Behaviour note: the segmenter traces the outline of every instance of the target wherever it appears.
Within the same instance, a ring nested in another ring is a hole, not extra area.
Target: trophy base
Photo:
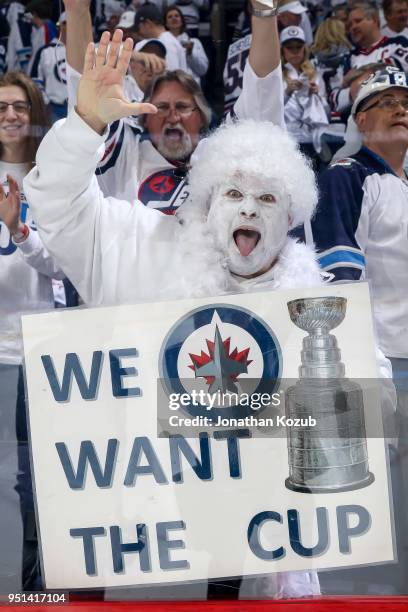
[[[314,486],[316,485],[309,486],[293,482],[289,476],[285,481],[286,488],[293,491],[302,493],[317,494],[335,493],[356,490],[369,486],[375,479],[374,475],[369,471],[365,479],[358,482],[347,485],[329,487],[327,486]]]

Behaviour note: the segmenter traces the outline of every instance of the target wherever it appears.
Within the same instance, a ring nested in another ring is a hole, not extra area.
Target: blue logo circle
[[[256,375],[251,374],[252,390],[248,401],[235,403],[228,406],[208,408],[207,404],[192,400],[183,402],[182,409],[192,416],[208,416],[213,419],[222,418],[241,418],[260,413],[264,407],[253,409],[250,399],[254,394],[267,394],[271,396],[277,389],[280,381],[282,366],[282,354],[280,346],[275,335],[268,325],[256,314],[244,308],[228,304],[213,304],[195,309],[184,316],[173,325],[162,344],[159,360],[159,371],[166,394],[191,395],[191,384],[195,384],[193,375],[188,380],[190,387],[186,387],[187,379],[179,374],[180,358],[188,356],[190,363],[187,367],[194,371],[196,378],[206,382],[209,394],[233,392],[243,380],[239,375],[250,374],[247,367],[252,364],[251,369]],[[204,327],[205,331],[198,353],[194,354],[185,349],[192,337],[196,337]],[[243,337],[243,345],[231,350],[229,335],[235,327],[235,338]],[[247,348],[248,338],[253,349]]]

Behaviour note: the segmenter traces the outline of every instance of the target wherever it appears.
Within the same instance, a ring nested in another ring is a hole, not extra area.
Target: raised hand
[[[21,206],[20,193],[17,182],[8,174],[7,178],[9,186],[9,192],[7,197],[1,184],[0,186],[0,218],[6,225],[11,235],[18,233],[23,226],[23,224],[20,219]]]
[[[157,112],[156,106],[146,103],[131,103],[126,100],[123,88],[123,83],[129,64],[133,48],[133,42],[131,38],[126,39],[122,46],[122,30],[115,30],[111,41],[109,32],[103,32],[97,51],[93,43],[88,44],[85,58],[83,74],[79,84],[76,110],[88,125],[99,133],[103,132],[107,124],[131,115],[148,114]]]

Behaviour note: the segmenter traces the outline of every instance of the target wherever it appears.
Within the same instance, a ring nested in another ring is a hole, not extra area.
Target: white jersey
[[[385,36],[389,38],[393,38],[398,36],[402,36],[408,39],[408,27],[405,27],[402,31],[398,32],[395,31],[386,25],[381,30],[382,35]]]
[[[351,105],[350,89],[342,87],[344,76],[353,68],[359,68],[372,63],[383,63],[395,66],[407,73],[408,71],[408,39],[402,36],[398,36],[394,38],[388,38],[385,36],[376,43],[367,49],[353,49],[337,70],[336,75],[330,79],[331,96],[331,100],[334,110],[341,112]]]
[[[65,45],[56,38],[54,38],[49,45],[43,47],[39,50],[34,58],[30,76],[40,89],[42,91],[45,103],[64,104],[67,100],[68,96],[66,76],[66,50]]]
[[[51,277],[64,277],[44,248],[40,240],[25,197],[21,191],[21,217],[30,229],[29,237],[18,247],[14,244],[4,223],[0,219],[0,363],[11,364],[20,364],[22,357],[22,345],[20,325],[20,317],[22,313],[45,310],[53,308],[54,302]],[[0,180],[7,193],[8,189],[6,175],[9,174],[15,178],[20,186],[27,171],[27,164],[0,162]]]
[[[118,121],[111,125],[105,145],[105,153],[97,168],[96,173],[100,187],[106,197],[111,195],[132,202],[138,201],[151,208],[155,208],[172,215],[188,197],[188,188],[185,181],[186,169],[185,165],[178,166],[164,158],[142,132],[136,121]],[[268,120],[280,126],[284,126],[283,109],[282,75],[280,66],[264,78],[257,78],[248,61],[244,75],[244,85],[241,96],[234,106],[235,115],[240,119],[252,118],[260,120]],[[80,76],[68,64],[67,68],[70,106],[76,98],[75,86]]]
[[[25,13],[19,13],[11,28],[9,38],[7,53],[7,66],[9,71],[14,70],[20,70],[29,75],[31,70],[35,55],[39,49],[50,43],[57,33],[55,24],[50,20],[46,20],[42,26],[37,29],[32,22],[31,14]]]

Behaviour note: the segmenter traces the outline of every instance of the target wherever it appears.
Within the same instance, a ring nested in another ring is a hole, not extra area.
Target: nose
[[[181,116],[179,112],[175,107],[171,107],[167,118],[170,122],[174,122],[175,123],[180,121],[181,120]]]
[[[397,114],[401,116],[405,116],[407,113],[408,112],[406,108],[403,106],[401,101],[397,101],[399,102],[397,107],[395,108],[394,113],[395,114]]]
[[[239,214],[241,218],[246,219],[254,219],[259,218],[258,207],[255,201],[251,198],[246,198],[242,203],[240,207]]]
[[[9,105],[7,108],[5,115],[5,116],[8,120],[12,119],[17,119],[17,114],[14,109],[12,105]]]

